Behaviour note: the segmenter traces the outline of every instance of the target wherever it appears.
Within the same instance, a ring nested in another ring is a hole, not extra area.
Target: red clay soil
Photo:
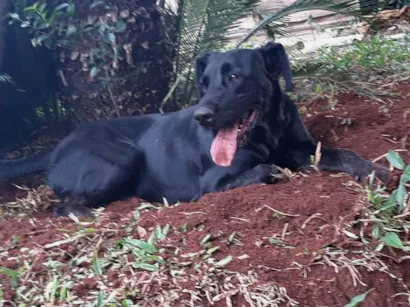
[[[220,193],[206,195],[198,202],[150,211],[141,215],[138,225],[148,230],[158,225],[172,224],[167,240],[170,245],[179,247],[185,254],[197,252],[203,248],[199,243],[206,234],[212,234],[212,243],[221,247],[214,255],[218,260],[230,255],[234,258],[225,268],[229,270],[246,274],[250,270],[257,272],[259,284],[274,282],[286,289],[288,295],[302,306],[342,306],[350,302],[353,297],[370,289],[375,288],[360,306],[408,306],[406,295],[392,296],[398,293],[409,293],[405,286],[410,286],[410,259],[398,263],[389,257],[383,258],[384,265],[369,260],[369,268],[356,266],[360,281],[353,282],[351,271],[346,267],[342,268],[343,256],[324,256],[324,251],[345,249],[353,251],[362,245],[358,240],[350,239],[340,232],[341,224],[355,220],[362,205],[363,195],[350,180],[350,176],[325,173],[319,174],[313,173],[306,176],[299,174],[294,178],[271,185],[250,186]],[[384,154],[390,149],[405,149],[410,147],[410,83],[402,83],[397,89],[402,92],[402,98],[388,106],[388,112],[383,111],[380,103],[372,102],[353,94],[338,95],[336,107],[331,111],[326,100],[316,101],[309,105],[303,117],[313,137],[324,145],[349,148],[369,159],[374,159]],[[35,222],[27,220],[15,221],[4,221],[0,223],[0,246],[10,245],[11,236],[16,235],[20,238],[14,249],[9,249],[7,257],[0,255],[0,266],[16,269],[21,261],[19,257],[21,247],[41,250],[45,244],[62,239],[61,228],[74,229],[72,221],[65,219],[53,219],[48,211],[35,215]],[[114,203],[106,208],[112,222],[120,222],[142,203],[138,198],[127,201]],[[73,290],[79,297],[84,297],[93,289],[98,289],[98,283],[94,280],[86,280],[81,284],[77,284]],[[36,264],[32,268],[35,278],[42,280],[46,271],[40,264],[47,259],[39,252]],[[5,299],[13,300],[15,293],[6,278],[0,274]],[[184,286],[189,289],[201,282],[201,277],[191,268],[191,277]],[[232,295],[232,306],[250,306],[240,295]],[[226,245],[226,241],[234,231],[241,244]],[[110,271],[109,281],[120,282],[118,275],[115,271]],[[410,153],[405,151],[400,153],[406,162],[410,162]],[[283,239],[284,246],[268,240],[273,237]],[[112,239],[124,237],[124,232],[121,228]],[[205,301],[195,303],[195,306],[212,306]],[[331,260],[339,265],[339,271],[329,264]],[[164,251],[164,258],[172,257],[172,252]],[[224,299],[214,306],[227,306]],[[355,259],[355,254],[351,251],[346,258]],[[66,245],[67,253],[76,247]],[[347,126],[342,119],[350,119],[351,123]],[[184,306],[181,302],[172,306]],[[67,261],[62,255],[60,261]]]

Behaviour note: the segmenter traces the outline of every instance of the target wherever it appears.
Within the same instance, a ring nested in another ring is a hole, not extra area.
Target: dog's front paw
[[[369,175],[374,171],[375,173],[375,177],[385,184],[389,181],[389,169],[386,167],[382,165],[370,162],[371,161],[365,161],[368,162],[364,165],[359,167],[356,167],[353,171],[352,175],[354,179],[355,180],[361,183],[365,183]]]
[[[64,203],[56,207],[53,212],[53,216],[56,217],[67,217],[71,214],[73,214],[78,217],[91,217],[93,216],[91,211],[88,207],[80,205],[75,205]]]
[[[260,182],[265,183],[274,183],[279,179],[273,175],[275,175],[279,174],[279,172],[277,168],[273,166],[266,164],[260,164],[255,167],[255,171],[257,172]]]

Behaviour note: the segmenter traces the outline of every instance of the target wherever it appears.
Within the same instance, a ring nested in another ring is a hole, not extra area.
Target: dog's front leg
[[[385,183],[388,179],[388,169],[381,165],[374,163],[363,158],[356,153],[350,150],[345,149],[333,148],[322,147],[320,161],[318,165],[319,170],[325,171],[338,172],[344,172],[348,173],[356,180],[360,182],[364,182],[367,176],[373,171],[375,171],[375,175]]]
[[[275,183],[278,179],[272,175],[278,174],[279,172],[276,167],[270,165],[264,164],[260,164],[253,168],[243,173],[233,177],[227,182],[223,186],[223,190],[227,190],[239,187],[247,186],[252,184],[269,183]]]

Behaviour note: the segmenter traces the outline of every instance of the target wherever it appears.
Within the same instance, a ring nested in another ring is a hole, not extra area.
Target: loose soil
[[[358,218],[367,202],[362,187],[352,182],[350,177],[344,174],[316,173],[298,173],[288,180],[282,180],[274,185],[254,185],[225,192],[206,195],[198,202],[154,209],[140,207],[144,202],[137,198],[114,203],[108,206],[97,221],[83,228],[92,228],[91,234],[73,241],[58,242],[79,233],[81,227],[69,219],[54,219],[49,212],[36,212],[32,218],[7,219],[0,222],[0,266],[14,270],[26,266],[19,279],[20,285],[27,285],[25,293],[31,288],[40,293],[46,288],[52,270],[64,280],[75,278],[75,284],[68,287],[73,303],[90,300],[100,291],[119,297],[129,297],[134,303],[149,306],[211,306],[212,299],[214,306],[291,306],[299,302],[298,306],[344,306],[355,296],[372,289],[361,306],[409,306],[410,261],[397,251],[383,250],[385,257],[374,258],[366,252],[362,242],[343,232],[343,228]],[[333,98],[331,109],[328,99],[321,99],[301,105],[303,118],[313,137],[324,145],[349,148],[369,159],[376,159],[391,149],[404,149],[400,154],[406,162],[410,162],[410,153],[405,149],[410,147],[410,83],[402,83],[396,87],[403,97],[383,105],[352,94],[343,94]],[[163,228],[167,223],[171,226],[168,234],[160,245],[160,254],[165,261],[160,272],[154,273],[137,269],[125,268],[118,259],[105,266],[102,274],[91,274],[93,265],[90,261],[76,262],[91,245],[102,260],[117,241],[127,235],[145,240],[158,224]],[[8,276],[0,274],[0,283],[5,300],[16,301],[16,291]],[[204,256],[204,249],[219,246],[218,251],[208,254],[217,261],[232,256],[231,262],[214,269]],[[17,190],[10,185],[3,185],[0,194],[4,202],[14,196]],[[132,225],[133,215],[138,207],[141,217]],[[55,261],[53,269],[47,268],[47,262],[51,259]],[[56,297],[54,306],[70,305],[61,302]],[[361,231],[352,226],[349,232],[357,234]],[[212,235],[207,242],[201,242],[207,234]],[[60,271],[55,267],[60,262]]]

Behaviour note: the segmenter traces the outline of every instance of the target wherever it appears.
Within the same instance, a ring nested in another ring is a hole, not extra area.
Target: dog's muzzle
[[[199,107],[194,113],[194,117],[197,122],[201,125],[205,127],[209,127],[212,123],[214,120],[215,113],[209,108],[205,107]]]

